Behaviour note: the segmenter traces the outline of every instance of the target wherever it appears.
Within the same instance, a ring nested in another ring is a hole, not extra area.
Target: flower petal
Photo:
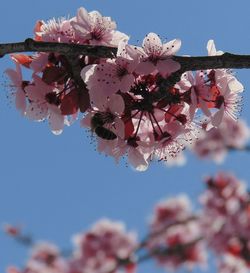
[[[122,96],[118,95],[119,94],[114,94],[109,98],[111,99],[107,102],[107,106],[112,113],[121,115],[123,112],[125,108],[124,100],[123,100]]]
[[[163,48],[161,40],[157,34],[151,32],[147,35],[146,36],[143,41],[143,48],[145,52],[148,56],[154,55],[155,56],[161,56],[161,55]]]
[[[167,76],[176,71],[180,69],[181,67],[181,65],[177,62],[169,58],[165,60],[159,60],[156,65],[158,70],[163,76]]]
[[[172,40],[167,43],[163,44],[163,54],[164,56],[175,55],[176,52],[180,49],[181,45],[181,40],[179,39],[176,39]]]

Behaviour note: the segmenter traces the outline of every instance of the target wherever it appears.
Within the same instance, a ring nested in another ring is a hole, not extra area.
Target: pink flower
[[[142,47],[127,46],[129,54],[133,57],[137,54],[140,59],[140,62],[135,71],[139,74],[143,74],[147,75],[157,70],[164,76],[168,75],[180,69],[180,64],[172,60],[171,57],[173,55],[178,51],[181,45],[181,40],[177,39],[172,40],[167,43],[163,44],[157,34],[153,33],[149,33],[144,39],[143,42]]]
[[[127,42],[126,40],[119,42],[118,49],[117,58],[113,59],[108,59],[106,63],[97,64],[87,66],[81,70],[81,78],[85,81],[89,90],[91,101],[95,102],[97,100],[107,100],[105,99],[118,91],[124,92],[128,92],[134,83],[135,79],[133,73],[138,63],[137,59],[134,60],[129,57],[125,50]]]
[[[242,259],[247,263],[249,263],[250,240],[249,229],[250,214],[249,213],[249,194],[246,190],[246,186],[234,176],[224,173],[220,173],[213,178],[211,177],[207,179],[207,189],[200,199],[204,207],[201,218],[203,227],[204,235],[210,247],[219,255],[223,255],[226,253],[230,254]]]
[[[239,149],[244,148],[249,139],[250,135],[250,130],[245,122],[239,120],[236,122],[229,117],[225,116],[222,122],[218,128],[213,128],[208,131],[204,130],[199,134],[199,138],[195,141],[191,147],[191,150],[197,155],[202,158],[208,158],[213,159],[217,163],[223,162],[228,151],[228,149],[233,148]],[[203,123],[203,126],[206,126],[206,123]]]
[[[23,270],[20,270],[15,267],[9,267],[7,271],[9,273],[67,273],[68,271],[68,267],[66,261],[60,256],[59,251],[57,247],[49,243],[43,242],[43,243],[36,244],[32,250],[31,255],[25,266]]]
[[[21,234],[21,230],[20,226],[17,226],[11,225],[7,223],[3,225],[3,228],[4,232],[10,236],[15,237],[20,235]]]
[[[198,218],[194,217],[191,210],[190,202],[185,195],[181,195],[175,198],[171,198],[161,202],[156,205],[153,217],[152,216],[150,227],[151,231],[147,241],[147,248],[151,251],[163,249],[167,250],[165,255],[160,253],[154,256],[158,263],[168,269],[175,269],[181,265],[185,265],[191,267],[197,263],[204,264],[206,259],[206,255],[201,237],[201,228],[199,224]]]
[[[78,9],[76,18],[71,23],[72,26],[81,42],[96,45],[117,46],[120,40],[125,39],[123,38],[128,38],[127,35],[115,30],[116,28],[116,22],[112,21],[110,17],[104,17],[97,11],[88,12],[82,7]]]
[[[131,255],[137,245],[136,238],[134,233],[127,233],[123,224],[119,222],[113,222],[107,219],[103,219],[96,223],[88,232],[76,235],[74,238],[74,242],[77,248],[72,263],[77,267],[83,272],[95,273],[116,272],[119,268],[118,261],[125,259],[132,259]]]
[[[227,254],[223,256],[223,259],[220,259],[218,262],[218,272],[221,273],[245,273],[249,272],[249,268],[248,270],[246,263],[242,260],[232,255]]]
[[[71,20],[67,20],[66,18],[61,18],[57,19],[57,20],[54,18],[46,22],[43,22],[45,21],[40,22],[40,26],[39,31],[35,32],[36,36],[40,38],[39,40],[47,42],[60,42],[65,43],[74,42],[75,38],[75,33],[71,25],[72,18]]]
[[[243,92],[244,88],[243,86],[229,70],[223,69],[219,69],[215,70],[208,70],[210,76],[211,84],[211,88],[216,87],[219,93],[215,99],[215,107],[219,110],[211,116],[211,123],[214,127],[218,127],[222,120],[224,113],[231,118],[236,121],[239,113],[241,109],[241,102],[242,98],[240,94]],[[210,56],[223,54],[223,51],[216,51],[215,45],[213,40],[209,40],[207,45],[208,55]]]
[[[60,97],[59,90],[52,86],[48,85],[38,76],[34,74],[33,76],[34,82],[33,84],[27,86],[25,89],[27,96],[30,101],[26,111],[26,116],[33,120],[40,121],[45,120],[43,119],[48,119],[49,123],[51,129],[54,134],[59,134],[62,132],[64,125],[64,117],[61,113],[60,109],[57,107],[60,103]]]
[[[14,90],[16,90],[14,92],[16,108],[24,115],[25,114],[26,106],[26,96],[24,88],[29,83],[25,81],[23,81],[22,76],[21,68],[19,63],[15,62],[16,64],[16,70],[11,69],[7,69],[5,72],[9,77],[12,82]]]
[[[122,97],[119,95],[115,94],[105,101],[99,100],[101,101],[95,101],[95,106],[92,112],[90,112],[85,116],[81,122],[82,127],[90,127],[92,131],[93,131],[100,137],[106,139],[104,134],[103,137],[101,131],[105,131],[102,129],[104,128],[110,131],[114,134],[114,138],[110,139],[111,140],[118,138],[116,137],[124,138],[125,129],[124,128],[124,124],[121,118],[125,106]]]

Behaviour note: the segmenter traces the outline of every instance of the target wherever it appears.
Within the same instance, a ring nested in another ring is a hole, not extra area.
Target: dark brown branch
[[[19,52],[56,52],[67,55],[85,55],[102,58],[111,58],[115,56],[117,52],[117,48],[112,47],[100,46],[86,45],[50,42],[39,42],[29,38],[22,42],[16,43],[0,44],[0,56],[3,56],[7,54]],[[181,64],[181,70],[185,72],[186,71],[190,71],[211,69],[215,69],[228,68],[235,69],[250,68],[250,55],[239,55],[228,53],[227,52],[222,55],[216,56],[204,56],[192,57],[174,56],[173,59]]]
[[[97,57],[102,58],[112,58],[116,54],[117,50],[116,48],[101,46],[84,45],[74,44],[50,42],[39,42],[29,38],[22,42],[16,43],[0,44],[0,56],[2,57],[7,54],[21,52],[56,52],[67,56],[70,55],[84,55]]]
[[[136,250],[137,251],[146,246],[149,240],[162,234],[169,228],[175,226],[187,224],[188,222],[198,220],[198,216],[194,215],[182,220],[176,220],[176,221],[171,223],[164,226],[160,229],[152,233],[150,233],[141,241]]]
[[[246,146],[245,146],[241,148],[236,147],[232,146],[227,146],[227,149],[230,151],[244,151],[249,152],[250,150],[250,146],[248,145]]]
[[[188,248],[192,246],[198,242],[204,239],[203,237],[198,237],[198,238],[194,240],[184,244],[178,244],[174,246],[170,247],[158,248],[156,248],[145,254],[138,257],[137,262],[138,263],[140,263],[148,260],[152,258],[152,257],[156,257],[159,256],[164,257],[176,255],[182,255],[183,252]]]
[[[173,56],[174,60],[180,63],[181,69],[172,74],[166,79],[161,81],[159,90],[153,94],[152,101],[157,101],[163,98],[166,94],[166,90],[171,87],[180,80],[182,74],[187,71],[191,71],[211,69],[237,69],[250,68],[250,55],[239,55],[228,53],[224,53],[223,55],[215,56],[203,56],[193,57]],[[56,52],[71,58],[78,58],[79,55],[83,55],[101,58],[111,58],[115,56],[118,48],[102,46],[85,45],[61,43],[41,42],[35,41],[29,38],[22,42],[18,43],[0,44],[0,58],[7,54],[19,52]],[[75,73],[74,78],[77,78]]]

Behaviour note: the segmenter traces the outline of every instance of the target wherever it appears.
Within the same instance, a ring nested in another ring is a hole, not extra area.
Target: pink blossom
[[[125,38],[128,38],[127,35],[115,30],[116,28],[116,22],[112,21],[110,17],[104,17],[97,11],[88,12],[82,7],[78,9],[76,18],[71,23],[72,26],[81,42],[94,45],[118,46],[119,41]]]
[[[155,255],[157,262],[162,266],[168,268],[175,269],[181,265],[185,265],[191,267],[197,263],[204,264],[206,259],[206,255],[201,237],[202,235],[200,226],[197,218],[192,214],[190,202],[185,195],[181,195],[175,198],[170,198],[157,204],[155,208],[154,214],[151,220],[150,227],[151,231],[147,241],[147,246],[151,252],[158,249],[166,249],[166,254],[161,254]]]
[[[59,134],[62,132],[64,125],[64,118],[61,114],[59,107],[58,109],[59,97],[59,90],[52,86],[48,85],[37,75],[33,75],[34,82],[32,85],[28,85],[25,89],[27,96],[30,101],[26,111],[26,116],[33,120],[40,121],[45,120],[43,119],[48,119],[49,123],[51,129],[54,134]]]
[[[144,39],[143,42],[142,47],[127,46],[128,50],[133,58],[136,53],[140,57],[140,62],[135,71],[139,74],[143,74],[147,75],[157,70],[164,76],[168,75],[180,69],[180,64],[172,60],[171,57],[173,55],[178,51],[181,45],[181,41],[179,39],[175,39],[168,42],[169,43],[162,44],[161,40],[157,34],[153,33],[149,33]]]
[[[221,273],[245,273],[249,272],[249,270],[246,265],[246,263],[242,260],[232,255],[227,254],[223,256],[223,259],[220,259],[218,262],[218,272]]]
[[[26,106],[26,96],[25,91],[24,89],[28,82],[23,81],[22,75],[21,68],[19,63],[15,62],[16,64],[16,70],[11,69],[7,69],[5,72],[9,77],[12,82],[14,90],[16,90],[14,92],[16,108],[24,115],[25,114]]]
[[[95,106],[92,111],[87,114],[83,119],[81,123],[83,127],[91,127],[92,130],[97,133],[98,132],[96,132],[98,128],[105,128],[114,133],[116,137],[119,136],[120,138],[124,138],[125,129],[124,128],[124,124],[121,118],[121,116],[124,110],[124,103],[122,97],[119,95],[115,94],[105,101],[99,100],[101,101],[95,101]]]
[[[218,128],[213,128],[208,131],[204,130],[200,133],[198,138],[191,147],[192,151],[201,158],[208,158],[213,159],[216,163],[220,163],[224,160],[229,148],[241,149],[245,146],[249,139],[250,135],[250,131],[247,125],[244,121],[240,120],[236,122],[229,117],[225,116],[222,122]],[[206,126],[205,122],[203,125]]]
[[[7,223],[3,225],[3,228],[4,232],[10,236],[15,237],[20,235],[21,233],[21,227],[19,226],[15,226]]]
[[[216,70],[209,70],[210,75],[212,74],[211,80],[216,86],[219,93],[215,100],[215,107],[219,109],[216,113],[212,115],[211,120],[213,126],[218,127],[221,122],[223,118],[224,112],[228,116],[234,120],[237,120],[238,115],[241,108],[241,97],[240,93],[244,90],[243,86],[229,70],[225,69],[220,69]],[[216,51],[215,45],[213,40],[209,40],[207,45],[208,55],[210,56],[223,54],[223,51]]]
[[[66,18],[62,18],[56,19],[54,18],[46,22],[42,21],[39,23],[41,23],[38,31],[35,32],[36,36],[40,38],[39,40],[46,42],[60,42],[65,43],[74,42],[75,38],[75,33],[71,25],[72,18],[71,20],[67,20]]]
[[[90,272],[97,273],[114,272],[117,268],[119,260],[128,259],[132,259],[131,256],[137,244],[135,234],[130,232],[131,233],[125,233],[125,228],[123,224],[119,222],[113,222],[107,219],[103,219],[96,223],[88,232],[76,235],[74,238],[74,240],[76,247],[76,251],[74,255],[74,259],[72,262],[76,268],[80,267],[82,271],[92,273]]]
[[[34,246],[34,247],[31,252],[31,255],[25,266],[23,270],[20,270],[15,267],[9,267],[7,270],[8,273],[67,273],[68,271],[68,267],[66,261],[60,256],[58,248],[50,243],[43,242]]]
[[[243,260],[249,264],[250,239],[249,232],[249,222],[250,218],[249,209],[249,194],[246,190],[245,184],[244,184],[235,177],[225,173],[220,173],[213,178],[211,177],[207,179],[207,189],[200,199],[204,207],[202,214],[203,229],[205,237],[209,245],[217,254],[221,255],[225,253],[228,253]]]
[[[121,41],[118,46],[118,51],[116,59],[108,59],[106,63],[97,64],[87,66],[81,70],[81,78],[85,81],[89,90],[91,101],[95,102],[97,100],[107,100],[105,99],[118,91],[124,92],[128,92],[134,83],[135,78],[133,73],[138,63],[138,59],[132,60],[125,51],[126,41]]]
[[[30,68],[35,72],[33,73],[38,73],[44,71],[44,70],[46,67],[48,63],[48,59],[49,55],[48,53],[38,53],[33,56],[33,59],[30,65]]]

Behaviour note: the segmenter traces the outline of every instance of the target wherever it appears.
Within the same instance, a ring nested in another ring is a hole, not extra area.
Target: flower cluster
[[[250,235],[249,231],[250,227],[250,196],[246,189],[245,184],[240,181],[235,177],[229,174],[221,173],[213,178],[211,177],[206,180],[207,189],[201,197],[201,202],[204,206],[203,213],[203,220],[202,218],[204,233],[207,241],[210,247],[219,255],[230,255],[235,257],[235,259],[240,259],[245,266],[245,267],[250,265]],[[232,260],[231,265],[236,264]],[[228,260],[229,258],[224,259]]]
[[[132,255],[137,245],[135,233],[129,232],[131,233],[126,233],[124,225],[119,222],[113,222],[104,218],[97,223],[88,231],[74,236],[75,249],[70,257],[64,257],[57,247],[52,244],[44,242],[38,243],[32,248],[31,255],[24,270],[20,270],[13,266],[8,268],[7,273],[14,273],[80,273],[84,272],[95,273],[104,273],[117,272],[117,270],[123,268],[126,272],[131,273],[134,271],[135,267]]]
[[[148,234],[141,242],[137,242],[136,234],[125,230],[123,223],[104,219],[100,220],[88,230],[78,234],[73,237],[74,246],[73,250],[61,251],[55,246],[49,243],[40,243],[33,245],[33,240],[29,243],[33,246],[30,257],[24,269],[20,270],[13,266],[8,268],[7,273],[117,273],[121,272],[130,273],[135,273],[139,263],[148,259],[154,259],[160,267],[170,270],[176,270],[183,266],[191,270],[195,265],[206,266],[207,250],[215,251],[219,273],[245,273],[250,267],[250,212],[250,196],[244,184],[235,177],[226,173],[220,173],[213,177],[206,178],[206,189],[200,197],[202,208],[197,213],[192,210],[190,201],[184,194],[169,198],[157,203],[150,221]],[[5,224],[4,228],[7,234],[15,238],[27,238],[21,229],[16,233],[16,227]]]
[[[170,198],[161,202],[156,205],[150,225],[150,235],[147,244],[149,251],[159,253],[155,257],[160,265],[168,269],[175,269],[182,265],[188,266],[190,268],[197,264],[205,265],[206,259],[206,252],[204,246],[201,227],[199,221],[199,217],[192,212],[189,199],[185,195],[181,195],[174,198]]]
[[[8,273],[27,273],[25,272],[32,273],[67,273],[68,267],[66,262],[62,256],[60,255],[59,250],[56,246],[50,243],[44,242],[40,242],[42,243],[37,243],[33,248],[29,259],[24,270],[20,270],[17,268],[13,266],[9,267],[7,270]]]
[[[133,232],[125,233],[125,228],[123,224],[119,222],[114,222],[104,219],[95,224],[90,231],[75,236],[74,241],[76,246],[76,250],[70,263],[72,268],[70,272],[91,272],[96,273],[115,272],[120,266],[119,261],[125,261],[125,270],[127,265],[129,270],[133,261],[133,256],[132,256],[137,245],[136,236]]]
[[[16,70],[10,69],[6,71],[13,83],[16,105],[22,114],[35,121],[47,120],[53,133],[58,134],[62,132],[64,125],[70,125],[78,116],[79,111],[85,113],[81,121],[81,125],[87,128],[95,135],[99,151],[111,156],[117,161],[126,154],[129,162],[136,170],[145,170],[152,159],[165,160],[176,157],[185,146],[196,138],[197,131],[202,127],[197,122],[197,117],[201,112],[206,118],[206,130],[219,126],[225,115],[235,121],[241,105],[241,94],[243,87],[231,72],[225,69],[191,72],[187,72],[182,75],[180,81],[170,88],[166,88],[166,83],[173,73],[181,69],[181,65],[175,61],[174,55],[180,50],[181,41],[176,39],[163,43],[157,34],[150,32],[143,41],[142,47],[129,44],[129,36],[116,30],[116,23],[109,17],[104,17],[98,11],[87,12],[84,8],[80,8],[75,17],[67,19],[63,18],[46,22],[40,20],[35,27],[35,41],[109,46],[117,48],[117,54],[111,58],[97,58],[81,55],[77,56],[73,64],[68,56],[55,52],[49,53],[40,53],[30,56],[22,54],[12,54],[12,58],[16,64]],[[32,70],[32,80],[26,81],[22,79],[21,65]],[[222,53],[216,49],[211,39],[207,45],[209,55],[217,55]],[[77,77],[75,72],[75,62],[78,67]]]
[[[250,134],[250,130],[246,123],[242,119],[235,122],[228,117],[224,117],[221,124],[218,128],[212,128],[211,130],[207,131],[204,129],[200,131],[199,138],[195,141],[191,147],[192,152],[193,152],[201,158],[206,158],[213,159],[215,162],[220,163],[223,161],[229,149],[244,149],[244,148],[249,140]]]

